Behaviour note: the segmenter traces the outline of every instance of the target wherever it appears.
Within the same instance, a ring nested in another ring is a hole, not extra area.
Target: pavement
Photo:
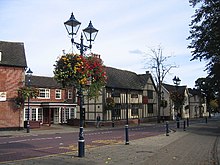
[[[220,165],[220,145],[219,141],[220,131],[220,119],[212,119],[207,122],[209,123],[201,122],[194,124],[188,126],[185,131],[181,128],[171,132],[168,137],[164,134],[158,135],[159,136],[148,137],[136,140],[132,140],[129,145],[125,145],[123,142],[92,148],[86,146],[85,157],[81,158],[77,157],[77,151],[70,152],[63,154],[52,155],[48,156],[5,163],[3,164],[12,165],[42,165],[55,165],[53,164],[62,165],[67,164],[82,165],[86,164],[93,165],[104,165],[108,164],[115,165],[182,165]],[[79,132],[78,128],[58,126],[52,126],[51,128],[33,129],[30,134],[58,133],[74,131]],[[24,131],[1,131],[0,136],[15,136],[24,135]],[[92,130],[97,128],[84,128],[87,130]],[[100,128],[103,129],[111,129],[109,128]]]

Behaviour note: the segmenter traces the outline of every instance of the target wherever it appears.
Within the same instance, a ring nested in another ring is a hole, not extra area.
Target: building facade
[[[195,118],[208,116],[207,108],[206,105],[206,101],[205,97],[203,97],[200,90],[198,89],[192,88],[194,89],[189,88],[190,98],[190,118]]]
[[[139,75],[133,72],[118,69],[110,67],[106,67],[107,79],[107,83],[100,94],[98,98],[90,100],[88,99],[84,101],[85,115],[85,120],[96,120],[97,115],[100,115],[103,121],[109,121],[126,120],[127,118],[132,119],[138,119],[143,121],[151,119],[156,118],[157,111],[157,107],[156,88],[154,83],[152,77],[149,72]],[[107,99],[112,98],[115,106],[111,108],[107,107]],[[86,91],[84,95],[86,96]]]
[[[27,66],[24,47],[24,43],[12,42],[6,42],[0,41],[0,129],[9,128],[24,128],[29,113],[30,124],[31,128],[35,126],[68,123],[69,120],[74,119],[79,119],[80,113],[78,103],[77,89],[73,88],[62,88],[62,86],[55,81],[53,77],[36,76],[32,76],[29,85],[28,78],[25,74]],[[95,122],[97,115],[101,116],[101,120],[107,122],[137,119],[142,122],[152,120],[156,121],[158,112],[157,107],[157,89],[150,73],[148,71],[144,74],[137,74],[133,72],[110,67],[106,67],[107,83],[100,92],[100,94],[97,98],[91,99],[87,99],[87,92],[83,91],[83,115],[86,122]],[[175,119],[175,117],[179,112],[182,118],[201,117],[206,115],[206,106],[199,94],[192,90],[188,90],[187,86],[174,86],[166,84],[163,84],[162,88],[163,94],[162,99],[166,101],[166,106],[161,107],[160,112],[162,118],[169,119]],[[28,86],[36,88],[39,92],[38,97],[30,99],[30,108],[28,112],[28,104],[27,99],[21,107],[17,107],[15,100],[18,95],[18,89],[22,87],[30,87]],[[180,107],[176,110],[171,95],[174,91],[185,97]],[[109,107],[108,104],[108,100],[112,100],[113,106]]]
[[[19,88],[24,86],[25,76],[25,70],[27,66],[25,55],[24,44],[19,42],[10,42],[0,41],[0,129],[8,128],[12,129],[16,129],[22,127],[23,127],[23,112],[21,109],[17,107],[15,103],[15,99],[17,96],[17,91]]]
[[[34,98],[30,99],[30,112],[29,110],[30,118],[30,125],[35,122],[36,123],[37,122],[42,125],[43,124],[51,125],[52,124],[58,124],[67,123],[67,120],[71,118],[76,118],[76,110],[75,89],[73,88],[68,88],[64,89],[51,77],[36,76],[32,76],[30,80],[30,86],[36,88],[39,92],[38,98]],[[24,107],[24,113],[23,120],[25,121],[27,120],[28,112],[28,102],[25,102]],[[28,79],[26,75],[26,87],[28,84]]]

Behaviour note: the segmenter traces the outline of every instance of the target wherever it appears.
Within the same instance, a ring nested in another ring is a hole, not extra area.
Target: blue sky
[[[82,23],[77,36],[75,36],[75,41],[79,42],[82,29],[87,28],[90,19],[99,32],[93,46],[92,52],[100,54],[106,66],[132,71],[141,74],[148,70],[148,62],[146,54],[150,53],[150,49],[158,48],[158,44],[162,46],[164,56],[173,56],[166,62],[170,64],[175,64],[179,68],[172,69],[165,79],[165,82],[172,84],[172,77],[179,76],[182,85],[194,86],[194,82],[197,78],[206,76],[206,72],[203,71],[206,63],[197,61],[190,62],[191,54],[187,46],[191,42],[186,40],[189,35],[189,26],[194,10],[189,5],[188,0],[159,0],[155,1],[145,0],[30,0],[0,0],[0,40],[5,41],[24,42],[28,65],[34,73],[34,75],[53,76],[53,66],[58,57],[62,54],[62,50],[69,54],[72,50],[71,42],[63,23],[68,20],[72,11],[76,19]],[[74,53],[79,53],[78,49],[74,48]]]

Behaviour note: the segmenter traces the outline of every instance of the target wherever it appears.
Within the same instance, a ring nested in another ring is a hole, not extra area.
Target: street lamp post
[[[30,133],[30,94],[28,94],[28,108],[27,123],[27,133]],[[28,88],[30,88],[31,77],[33,72],[30,70],[30,67],[27,72],[25,73],[27,73],[28,81]],[[30,90],[29,91],[30,93]]]
[[[162,99],[163,103],[162,105],[163,111],[163,124],[165,119],[165,118],[164,114],[165,116],[164,111],[164,91],[162,91],[161,94]]]
[[[112,111],[112,127],[115,127],[115,122],[114,124],[115,118],[115,106],[113,106]],[[112,90],[111,96],[113,99],[114,101],[114,96],[115,92],[113,87]]]
[[[77,34],[78,31],[81,24],[80,22],[76,20],[72,12],[71,15],[70,19],[65,22],[64,23],[64,24],[69,35],[71,35],[72,50],[73,52],[73,45],[76,45],[76,47],[79,51],[80,49],[80,55],[83,55],[85,50],[93,48],[91,42],[94,41],[98,32],[98,30],[94,28],[91,22],[91,20],[87,28],[84,29],[83,32],[88,42],[89,40],[90,44],[89,46],[84,45],[83,42],[83,36],[81,32],[81,34],[80,43],[74,42],[74,40],[73,36]],[[85,143],[83,129],[83,92],[82,87],[83,86],[79,85],[78,98],[79,96],[80,105],[79,103],[80,109],[80,126],[79,130],[78,149],[78,156],[80,157],[84,157],[85,155]]]
[[[126,119],[125,132],[125,145],[129,145],[129,141],[128,128],[128,107],[129,109],[128,100],[128,89],[126,92]]]
[[[180,78],[175,76],[173,79],[173,83],[175,84],[176,88],[176,94],[178,94],[178,87],[180,84],[181,80],[179,79]],[[177,112],[177,119],[176,117],[177,124],[177,128],[181,127],[179,125],[179,116],[177,104],[175,101],[174,106],[174,111],[176,108]],[[176,97],[177,97],[177,96],[176,95]]]

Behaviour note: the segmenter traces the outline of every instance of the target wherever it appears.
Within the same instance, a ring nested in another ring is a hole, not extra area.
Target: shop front
[[[36,126],[37,124],[35,123],[39,123],[39,125],[46,125],[50,126],[52,124],[63,124],[67,123],[67,120],[76,118],[76,104],[58,103],[31,103],[30,106],[29,117],[30,123],[30,127],[34,122]],[[28,109],[27,105],[25,105],[24,112],[24,121],[27,121],[28,117]]]

